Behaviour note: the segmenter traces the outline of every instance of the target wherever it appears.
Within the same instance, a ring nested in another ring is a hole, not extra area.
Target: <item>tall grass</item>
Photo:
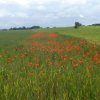
[[[62,28],[64,27],[60,28],[51,28],[47,29],[49,28],[45,29],[47,28],[41,29],[35,30],[35,31],[40,32],[57,32],[57,33],[66,35],[71,36],[82,38],[84,38],[95,43],[100,45],[100,27],[98,26],[82,26],[76,29],[73,27],[68,27]],[[34,32],[34,30],[32,31]]]
[[[100,61],[100,47],[95,44],[87,42],[88,41],[84,39],[80,39],[69,36],[60,35],[56,33],[44,33],[46,32],[40,33],[36,33],[32,34],[32,31],[28,31],[27,33],[24,31],[18,31],[18,33],[16,32],[14,36],[13,34],[12,36],[13,32],[6,35],[4,36],[6,40],[5,39],[6,42],[1,43],[0,50],[0,100],[99,100],[100,98],[100,94],[99,96],[100,90],[99,86],[100,82],[100,67],[99,69]],[[14,39],[14,44],[10,42]],[[7,46],[6,44],[8,41],[9,45]],[[12,37],[10,37],[10,34],[11,34]],[[5,40],[0,40],[0,41],[4,41]]]

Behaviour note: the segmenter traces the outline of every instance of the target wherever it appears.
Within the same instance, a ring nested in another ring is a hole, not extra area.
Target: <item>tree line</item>
[[[8,30],[22,30],[35,29],[39,29],[43,27],[37,26],[33,26],[29,27],[23,26],[21,27],[12,27],[8,29],[0,29],[1,30],[5,30],[3,31]],[[79,22],[75,22],[74,25],[75,30],[76,29],[80,27],[81,26],[85,26],[83,25]],[[97,24],[92,24],[87,26],[100,26],[100,24],[98,22]],[[51,27],[46,27],[47,29]],[[57,27],[52,27],[55,28]]]
[[[27,29],[25,30],[30,29],[38,29],[42,27],[38,26],[34,26],[28,27],[22,26],[24,27],[13,27],[8,30],[24,30]]]

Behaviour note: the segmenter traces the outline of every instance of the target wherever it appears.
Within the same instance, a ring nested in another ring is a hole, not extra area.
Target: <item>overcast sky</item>
[[[26,26],[30,26],[39,25],[43,27],[50,26],[50,27],[57,26],[59,27],[68,26],[74,25],[74,22],[77,21],[78,21],[84,24],[99,23],[100,21],[100,0],[0,0],[0,28],[8,28],[13,27]]]

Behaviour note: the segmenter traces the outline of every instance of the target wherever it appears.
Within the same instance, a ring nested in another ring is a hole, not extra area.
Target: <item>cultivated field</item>
[[[69,28],[58,28],[44,29],[32,30],[0,31],[0,100],[100,100],[100,45],[99,44],[100,40],[100,27],[93,27],[89,26],[91,27],[80,27],[79,29]]]
[[[77,29],[72,28],[74,27],[65,28],[67,27],[63,28],[55,28],[43,29],[42,30],[40,29],[36,31],[40,32],[42,31],[43,32],[57,32],[57,33],[66,35],[71,36],[82,38],[88,39],[88,40],[97,43],[95,44],[100,44],[100,27],[98,26],[85,26],[87,27],[84,26]]]

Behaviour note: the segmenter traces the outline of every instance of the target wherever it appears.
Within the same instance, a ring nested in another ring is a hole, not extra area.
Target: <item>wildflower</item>
[[[62,59],[64,62],[68,59],[66,57],[62,57]]]
[[[21,54],[21,56],[19,57],[24,58],[25,56],[25,54]]]
[[[29,62],[29,66],[32,66],[34,64],[31,62]]]
[[[50,65],[54,64],[50,61],[47,63]]]
[[[97,51],[93,58],[94,61],[98,61],[99,59],[99,55]]]
[[[75,68],[76,68],[80,65],[78,64],[74,64],[72,65],[74,69]]]
[[[75,51],[76,50],[80,50],[80,46],[74,46]]]
[[[8,64],[12,62],[11,58],[7,58],[7,62]]]
[[[58,37],[58,34],[54,33],[50,33],[49,36],[50,38],[54,38]]]

